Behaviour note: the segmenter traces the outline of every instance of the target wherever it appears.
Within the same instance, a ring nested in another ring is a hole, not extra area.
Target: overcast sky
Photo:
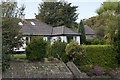
[[[77,11],[77,12],[79,15],[77,21],[77,22],[81,22],[79,21],[83,19],[88,19],[89,18],[98,15],[96,13],[96,9],[98,9],[101,5],[103,2],[103,1],[107,1],[105,0],[64,0],[68,2],[68,3],[72,3],[72,6],[78,6]],[[26,7],[25,12],[25,18],[28,19],[35,18],[35,13],[38,14],[38,5],[39,7],[38,3],[39,4],[43,1],[41,0],[19,0],[18,2],[18,6],[21,6],[23,3]]]

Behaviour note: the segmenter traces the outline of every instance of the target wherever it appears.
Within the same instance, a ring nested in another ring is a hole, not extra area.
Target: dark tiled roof
[[[51,35],[52,33],[52,27],[42,22],[38,21],[34,19],[26,19],[26,23],[24,23],[22,27],[22,31],[23,35]],[[32,22],[36,25],[32,25],[31,23]]]
[[[23,25],[22,24],[22,29],[21,30],[24,36],[25,35],[41,35],[45,36],[50,35],[64,35],[62,34],[67,35],[81,35],[81,34],[76,32],[71,29],[64,26],[54,27],[50,26],[45,23],[39,21],[35,19],[25,19],[25,21]],[[34,23],[32,26],[31,22]]]
[[[95,34],[95,30],[94,30],[88,26],[86,25],[84,26],[85,30],[85,34],[87,35],[91,34]]]
[[[55,27],[54,26],[52,35],[58,35],[62,34],[69,35],[81,35],[81,34],[76,32],[69,28],[64,26],[57,26],[59,27]]]

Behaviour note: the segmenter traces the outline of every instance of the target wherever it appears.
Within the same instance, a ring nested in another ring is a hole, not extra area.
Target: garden
[[[78,68],[81,72],[85,72],[89,77],[98,76],[109,76],[115,78],[120,74],[118,70],[120,66],[119,66],[117,58],[116,58],[118,54],[115,50],[114,52],[113,46],[109,45],[78,45],[78,43],[73,41],[69,42],[71,43],[67,45],[67,43],[58,41],[54,42],[55,43],[51,45],[50,43],[44,40],[43,41],[43,37],[36,37],[32,38],[31,42],[27,45],[26,49],[25,54],[21,55],[21,54],[12,55],[11,58],[11,60],[18,61],[38,62],[55,62],[60,63],[61,61],[65,63],[69,62],[70,61],[74,62],[74,63]],[[48,72],[52,70],[50,67],[47,71],[49,71]],[[59,65],[58,69],[60,67]],[[55,70],[55,71],[59,72],[56,70]],[[5,66],[7,65],[2,65]],[[54,64],[53,66],[55,67]],[[65,71],[64,69],[63,71]]]

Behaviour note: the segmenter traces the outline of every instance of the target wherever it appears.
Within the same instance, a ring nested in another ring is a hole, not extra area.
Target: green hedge
[[[95,65],[103,67],[105,69],[110,68],[114,68],[118,66],[117,64],[117,60],[116,59],[117,54],[114,50],[113,52],[112,46],[108,45],[88,45],[83,47],[86,47],[86,57],[84,58],[83,59],[80,63],[79,61],[79,66],[88,65],[92,65],[97,66]]]
[[[86,41],[86,45],[98,45],[99,44],[100,45],[104,45],[105,44],[105,40],[103,39],[87,39]]]

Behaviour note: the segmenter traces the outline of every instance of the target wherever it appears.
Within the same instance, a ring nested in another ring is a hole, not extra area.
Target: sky
[[[105,0],[64,0],[68,2],[68,3],[72,3],[71,7],[72,6],[78,6],[76,13],[80,14],[78,15],[78,19],[75,21],[78,22],[79,24],[80,20],[84,19],[88,19],[89,18],[97,15],[96,10],[100,7],[103,2],[103,1],[107,1]],[[26,8],[25,11],[25,19],[28,19],[35,18],[35,13],[38,14],[38,9],[39,5],[37,4],[39,4],[43,1],[41,0],[19,0],[18,3],[18,7],[22,5],[23,4],[24,4]]]

